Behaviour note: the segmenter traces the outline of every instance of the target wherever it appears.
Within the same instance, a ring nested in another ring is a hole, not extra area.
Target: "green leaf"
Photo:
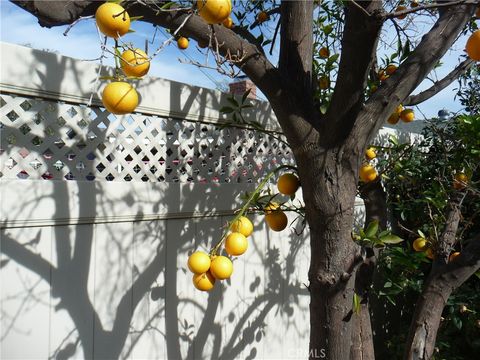
[[[115,77],[111,76],[100,76],[99,79],[102,80],[115,80]]]
[[[379,239],[382,243],[387,244],[397,244],[404,241],[405,240],[396,235],[392,234],[387,234],[389,235],[385,235]]]
[[[418,228],[417,233],[421,236],[419,237],[426,238],[425,234],[419,229]]]
[[[235,98],[231,97],[230,97],[226,99],[228,100],[226,101],[229,101],[233,106],[237,108],[239,107],[239,103],[238,102]]]
[[[251,91],[251,89],[248,89],[247,92],[246,90],[242,96],[242,101],[241,99],[242,105],[246,100]]]
[[[452,321],[455,327],[460,330],[461,329],[463,325],[462,320],[458,317],[454,316],[453,318],[452,316]]]
[[[375,236],[377,233],[379,228],[379,224],[378,220],[375,220],[370,223],[365,231],[365,236],[369,238],[375,237]]]
[[[222,113],[226,113],[224,114],[231,113],[235,110],[231,107],[229,106],[225,106],[221,108],[220,111]]]
[[[361,303],[361,297],[354,293],[353,296],[353,305],[352,309],[354,313],[358,315],[360,313]]]
[[[161,9],[168,9],[176,3],[172,1],[173,2],[169,2],[163,5],[162,5]]]

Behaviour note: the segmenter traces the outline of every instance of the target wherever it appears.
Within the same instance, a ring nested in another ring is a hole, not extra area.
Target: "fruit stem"
[[[296,167],[289,165],[282,165],[273,170],[265,176],[265,177],[251,194],[233,220],[229,222],[227,228],[222,236],[220,241],[212,248],[209,254],[211,256],[217,255],[219,249],[223,243],[226,237],[231,225],[232,224],[239,220],[239,219],[248,209],[251,203],[258,193],[262,192],[261,191],[271,178],[274,175],[278,172],[283,169],[291,169],[297,171]]]

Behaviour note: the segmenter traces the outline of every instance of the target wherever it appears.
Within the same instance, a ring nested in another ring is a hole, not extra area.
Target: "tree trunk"
[[[311,359],[326,358],[334,360],[350,358],[352,318],[352,302],[354,293],[356,256],[360,249],[352,242],[351,233],[354,216],[354,205],[357,181],[356,165],[351,162],[352,154],[344,154],[342,149],[331,149],[326,151],[311,143],[307,143],[299,150],[295,151],[304,193],[309,195],[305,200],[307,221],[310,227],[311,259],[309,274],[311,300],[310,305],[310,323],[311,327],[309,355]]]

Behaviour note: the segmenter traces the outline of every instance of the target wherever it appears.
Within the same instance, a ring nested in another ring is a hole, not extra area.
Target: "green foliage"
[[[466,241],[480,231],[480,193],[479,189],[480,171],[480,115],[462,115],[444,123],[432,122],[425,128],[422,139],[412,144],[401,144],[395,139],[390,139],[391,146],[383,149],[387,157],[379,162],[385,171],[385,185],[388,195],[388,202],[393,214],[392,226],[403,237],[409,240],[399,246],[389,247],[382,251],[379,260],[382,276],[382,281],[376,295],[388,300],[393,309],[401,310],[402,314],[398,324],[392,328],[387,343],[392,358],[400,358],[414,309],[413,299],[417,299],[421,292],[423,283],[431,268],[431,262],[423,252],[415,252],[410,245],[419,236],[428,238],[435,248],[435,243],[445,224],[445,218],[449,199],[456,191],[469,191],[461,208],[462,216],[457,234],[457,241],[452,251],[462,251]],[[480,278],[473,276],[449,298],[439,330],[435,359],[470,359],[480,352],[480,323]],[[460,171],[469,177],[467,190],[453,188],[454,175]],[[461,306],[466,306],[468,311],[460,313]]]

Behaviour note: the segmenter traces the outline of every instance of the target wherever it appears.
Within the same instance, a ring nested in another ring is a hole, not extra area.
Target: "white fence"
[[[234,262],[235,269],[232,278],[207,295],[194,289],[186,264],[188,254],[197,248],[207,249],[221,237],[224,225],[241,202],[239,197],[264,175],[278,165],[291,161],[290,150],[270,136],[239,128],[219,129],[220,116],[218,109],[226,103],[226,94],[150,77],[137,85],[142,100],[137,113],[125,116],[113,116],[100,107],[97,95],[91,108],[87,106],[97,69],[94,64],[9,44],[1,44],[1,133],[0,176],[2,253],[1,258],[1,359],[27,359],[108,358],[105,348],[120,349],[120,359],[164,359],[304,358],[308,348],[308,298],[306,288],[309,255],[304,236],[296,236],[292,229],[280,235],[267,230],[261,215],[253,217],[255,228],[248,252]],[[277,130],[272,112],[266,103],[255,102],[251,115],[272,130]],[[136,296],[142,297],[135,308]]]
[[[240,197],[273,168],[292,161],[290,150],[272,136],[241,128],[219,129],[222,117],[218,110],[226,101],[227,94],[155,78],[147,78],[136,85],[142,98],[137,114],[116,117],[102,109],[96,93],[92,107],[86,107],[97,71],[97,65],[1,42],[0,110],[1,116],[0,170],[1,230],[1,359],[89,358],[102,359],[113,357],[125,359],[295,359],[307,357],[309,330],[308,293],[306,289],[309,254],[305,233],[299,236],[291,228],[280,235],[267,230],[262,216],[253,216],[255,227],[248,252],[234,262],[235,269],[232,278],[208,294],[194,290],[186,265],[187,255],[197,248],[208,249],[222,234],[224,225],[241,202]],[[279,131],[269,104],[255,101],[249,115],[272,131]],[[393,132],[385,129],[381,137]]]

